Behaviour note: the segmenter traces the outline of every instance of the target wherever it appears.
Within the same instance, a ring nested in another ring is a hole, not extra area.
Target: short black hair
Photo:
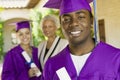
[[[93,18],[93,15],[91,11],[89,11],[90,18]]]

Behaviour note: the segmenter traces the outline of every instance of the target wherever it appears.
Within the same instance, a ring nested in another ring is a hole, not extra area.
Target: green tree
[[[3,48],[4,43],[3,42],[3,22],[0,22],[0,61],[4,55]]]

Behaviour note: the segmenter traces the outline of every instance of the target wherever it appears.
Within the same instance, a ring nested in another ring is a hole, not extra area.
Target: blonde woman
[[[56,34],[57,28],[58,30],[58,25],[59,25],[58,21],[56,17],[52,15],[49,15],[45,16],[42,20],[42,25],[41,23],[42,29],[42,30],[44,34],[48,39],[48,40],[41,42],[38,47],[38,51],[40,62],[42,67],[42,71],[43,70],[45,62],[47,61],[47,59],[57,54],[63,49],[65,48],[68,43],[69,42],[65,39],[62,39],[58,36]]]

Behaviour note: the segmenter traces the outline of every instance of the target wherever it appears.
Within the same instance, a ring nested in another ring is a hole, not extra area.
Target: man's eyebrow
[[[82,13],[87,14],[83,11],[79,11],[75,13],[78,14]]]
[[[87,13],[83,11],[79,11],[74,14],[79,14],[84,13],[85,14]],[[62,17],[71,16],[68,14],[63,14]]]
[[[62,17],[69,16],[69,14],[63,14]]]

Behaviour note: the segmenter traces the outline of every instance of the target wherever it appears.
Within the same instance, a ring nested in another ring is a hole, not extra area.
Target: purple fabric
[[[59,80],[58,75],[57,77],[56,71],[63,67],[65,67],[68,73],[72,80],[120,80],[120,49],[115,48],[109,45],[102,42],[100,42],[93,51],[87,60],[78,77],[76,71],[76,70],[73,64],[72,60],[70,56],[70,51],[68,46],[61,52],[57,55],[48,60],[46,64],[43,72],[43,76],[41,76],[45,79],[43,80]]]
[[[37,77],[29,78],[28,73],[28,71],[30,68],[26,61],[22,55],[23,54],[21,54],[23,50],[20,46],[19,44],[18,46],[10,50],[6,55],[4,59],[3,67],[2,74],[2,80],[40,80],[40,77]],[[34,47],[32,47],[33,51],[32,56],[33,54],[33,60],[37,66],[39,68],[40,68],[40,64],[38,59],[38,55],[37,52],[38,54],[38,49]]]
[[[51,8],[60,9],[60,15],[68,13],[79,10],[84,9],[89,10],[87,11],[91,11],[91,6],[90,8],[89,2],[93,1],[91,0],[50,0],[43,6],[46,7]]]
[[[90,3],[94,0],[87,0],[88,3]]]
[[[16,27],[16,31],[17,31],[23,28],[29,28],[30,30],[30,25],[29,21],[20,21],[22,22],[17,22]]]

